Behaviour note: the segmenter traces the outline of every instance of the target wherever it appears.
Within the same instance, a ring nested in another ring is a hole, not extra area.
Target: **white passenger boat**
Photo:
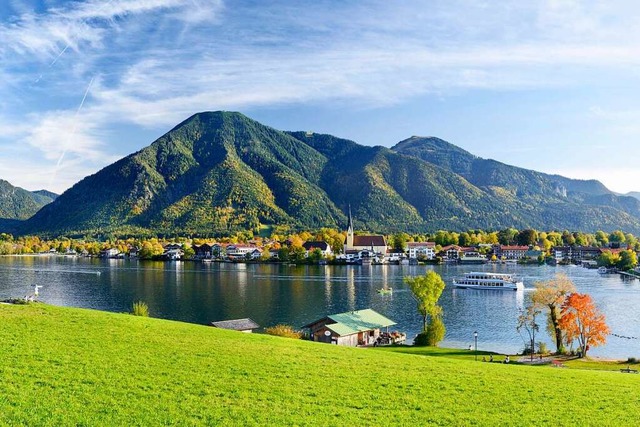
[[[509,274],[482,272],[471,272],[465,274],[464,278],[454,279],[453,283],[456,287],[470,289],[495,290],[523,290],[524,286],[523,282],[516,279],[513,275]]]

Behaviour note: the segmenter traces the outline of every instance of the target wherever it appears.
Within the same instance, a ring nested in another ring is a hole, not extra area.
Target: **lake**
[[[473,332],[478,331],[478,349],[513,353],[523,350],[524,341],[516,331],[516,317],[528,301],[535,281],[551,279],[558,272],[567,274],[581,292],[590,294],[604,313],[613,334],[628,337],[640,337],[640,280],[623,279],[618,275],[599,275],[597,271],[576,267],[500,265],[471,266],[453,265],[431,266],[293,266],[269,264],[245,264],[108,260],[58,256],[23,256],[19,257],[0,257],[0,298],[21,297],[33,292],[32,284],[44,285],[40,290],[40,300],[55,305],[89,308],[117,312],[129,312],[133,302],[141,300],[147,303],[153,317],[203,324],[218,320],[250,317],[263,327],[284,323],[300,327],[325,315],[366,308],[372,308],[397,322],[396,329],[406,332],[411,339],[420,330],[421,322],[410,292],[403,282],[403,276],[422,275],[431,268],[441,274],[447,285],[441,298],[447,332],[443,346],[466,348],[473,343]],[[524,292],[504,291],[485,291],[456,289],[451,285],[452,279],[470,271],[489,271],[513,273],[523,279],[526,288]],[[616,337],[612,335],[605,346],[591,350],[590,355],[615,358],[640,357],[640,340]],[[545,329],[545,317],[539,316],[541,341],[547,342],[550,349],[555,349]],[[376,290],[384,286],[393,287],[393,295],[379,295]]]

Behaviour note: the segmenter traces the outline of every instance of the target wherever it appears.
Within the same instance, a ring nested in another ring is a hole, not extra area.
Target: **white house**
[[[227,257],[232,258],[245,258],[247,253],[252,253],[256,250],[261,250],[257,246],[253,245],[243,244],[232,244],[227,246],[226,251]]]
[[[436,254],[435,251],[435,242],[411,242],[407,244],[408,246],[409,258],[414,259],[423,258],[431,260],[435,258]]]
[[[316,249],[319,249],[321,252],[323,257],[326,257],[332,255],[331,247],[328,243],[321,241],[307,241],[302,245],[306,252],[306,256],[307,256]]]

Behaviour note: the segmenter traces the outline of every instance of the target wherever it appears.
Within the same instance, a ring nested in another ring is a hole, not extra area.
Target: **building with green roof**
[[[310,330],[310,340],[347,346],[370,345],[374,344],[382,333],[388,334],[388,328],[396,324],[394,321],[382,315],[371,309],[363,309],[365,310],[351,311],[327,316],[302,327]],[[384,328],[385,332],[381,332]]]

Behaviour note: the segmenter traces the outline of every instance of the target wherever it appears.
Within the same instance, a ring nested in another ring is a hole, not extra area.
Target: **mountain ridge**
[[[148,146],[85,178],[44,207],[24,224],[22,233],[53,233],[122,231],[205,234],[222,233],[278,224],[299,228],[344,227],[348,206],[352,207],[357,227],[382,232],[405,231],[433,231],[438,229],[565,228],[587,231],[621,229],[640,233],[640,202],[629,197],[618,197],[596,181],[578,181],[528,170],[481,158],[441,139],[412,137],[391,148],[363,146],[352,141],[325,134],[280,131],[261,124],[239,113],[218,111],[197,113],[183,121]]]
[[[55,198],[56,194],[45,190],[40,190],[32,192],[19,187],[14,186],[6,180],[0,179],[0,219],[9,220],[7,223],[18,224],[14,221],[26,220],[38,211],[40,208],[49,203]]]

